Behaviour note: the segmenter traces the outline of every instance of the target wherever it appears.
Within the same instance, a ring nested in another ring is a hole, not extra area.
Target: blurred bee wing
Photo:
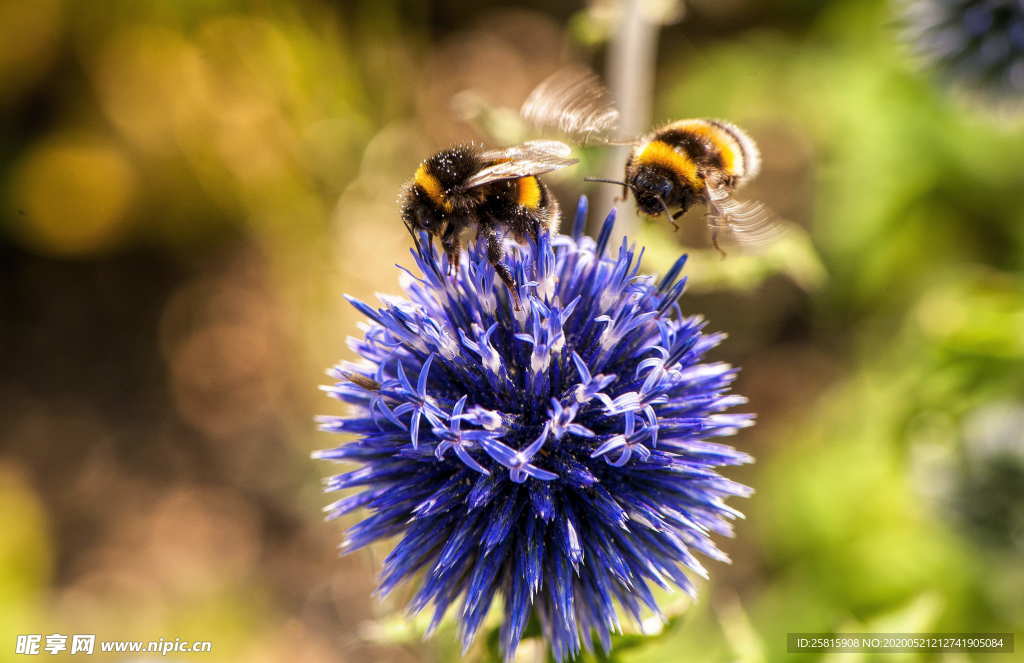
[[[784,233],[784,227],[772,211],[759,201],[738,201],[732,198],[724,188],[709,188],[707,192],[708,196],[708,209],[707,222],[712,231],[725,234],[739,245],[750,248],[754,248],[765,245],[774,241]]]
[[[595,138],[605,143],[617,127],[619,115],[611,95],[596,74],[579,66],[559,70],[540,83],[531,93],[521,107],[520,114],[529,123],[541,129],[555,129],[582,142]]]
[[[530,154],[522,157],[500,162],[484,168],[467,179],[464,188],[469,189],[498,181],[544,174],[565,167],[573,165],[579,161],[575,159],[569,159],[549,154]],[[509,158],[506,156],[498,158]]]
[[[479,156],[485,160],[514,160],[535,159],[556,158],[570,160],[572,153],[572,148],[564,142],[552,140],[533,140],[522,144],[498,150],[485,151]]]

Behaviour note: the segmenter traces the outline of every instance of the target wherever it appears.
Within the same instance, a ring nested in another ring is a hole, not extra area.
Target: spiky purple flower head
[[[1024,0],[902,0],[904,21],[908,38],[915,50],[929,62],[944,79],[958,86],[996,101],[1024,101]]]
[[[338,381],[326,391],[356,408],[350,417],[322,417],[322,430],[358,436],[356,440],[313,456],[359,466],[327,480],[326,491],[359,489],[326,507],[331,519],[361,508],[371,514],[347,531],[343,547],[348,552],[385,538],[399,537],[384,563],[379,592],[385,595],[406,579],[418,582],[410,607],[414,613],[434,605],[433,628],[456,602],[464,647],[470,644],[497,594],[503,598],[502,650],[511,658],[532,615],[537,620],[557,660],[576,654],[596,638],[607,652],[619,627],[616,604],[638,620],[644,607],[659,612],[650,585],[695,591],[686,571],[707,577],[695,554],[727,562],[709,537],[732,534],[729,521],[741,515],[724,503],[729,496],[747,496],[751,490],[718,474],[716,467],[751,462],[749,455],[708,439],[729,435],[752,423],[752,415],[722,413],[746,400],[727,393],[737,371],[726,364],[700,361],[724,336],[704,333],[702,318],[683,314],[677,301],[686,281],[679,278],[685,255],[660,280],[638,274],[640,257],[625,240],[614,258],[607,250],[615,212],[609,214],[597,240],[582,236],[587,200],[580,199],[572,236],[545,234],[505,258],[522,286],[523,308],[517,312],[480,247],[471,248],[452,278],[445,258],[423,237],[413,255],[422,276],[405,271],[405,298],[383,298],[381,308],[350,300],[368,318],[363,337],[349,340],[364,362],[340,364],[329,373]]]

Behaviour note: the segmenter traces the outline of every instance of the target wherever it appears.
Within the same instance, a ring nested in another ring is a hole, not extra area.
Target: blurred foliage
[[[606,3],[365,2],[212,0],[0,1],[0,178],[0,245],[4,426],[0,444],[0,659],[7,660],[16,633],[97,633],[99,638],[191,637],[215,641],[212,661],[458,660],[452,622],[424,642],[421,622],[401,614],[402,595],[379,602],[370,596],[382,549],[339,560],[333,556],[338,530],[318,520],[317,472],[304,456],[327,441],[314,439],[310,415],[325,408],[309,385],[340,356],[356,320],[337,297],[343,290],[363,298],[395,288],[394,262],[407,262],[407,238],[396,217],[395,194],[425,153],[456,140],[516,141],[524,134],[512,110],[537,81],[571,53],[599,64],[609,32]],[[885,0],[772,0],[767,2],[691,0],[681,21],[661,30],[656,119],[718,115],[748,128],[761,144],[766,168],[745,194],[765,201],[792,225],[784,240],[760,254],[719,256],[708,247],[697,211],[677,234],[662,223],[640,223],[647,269],[662,270],[683,250],[691,254],[685,306],[734,336],[717,353],[745,368],[740,386],[762,423],[737,441],[760,461],[734,476],[757,489],[735,541],[724,542],[735,564],[715,566],[694,606],[666,596],[668,624],[622,635],[609,661],[781,661],[790,631],[1020,631],[1024,625],[1019,411],[1024,400],[1024,120],[997,119],[946,93],[902,44]],[[581,170],[551,177],[565,208],[601,156],[588,147]],[[495,660],[484,637],[466,654],[470,660]],[[965,661],[973,655],[904,655],[901,660]],[[519,653],[522,661],[543,660],[536,638]]]

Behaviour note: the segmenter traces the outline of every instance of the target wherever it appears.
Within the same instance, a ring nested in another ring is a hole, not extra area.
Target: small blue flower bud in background
[[[531,616],[536,618],[558,661],[573,656],[597,640],[606,651],[620,626],[617,607],[639,621],[644,608],[658,612],[651,585],[695,591],[687,572],[708,577],[696,554],[727,562],[710,535],[731,536],[730,521],[742,515],[724,502],[731,496],[748,496],[751,490],[718,474],[718,467],[752,462],[748,455],[714,440],[752,424],[752,415],[722,413],[746,400],[728,393],[737,371],[725,363],[702,363],[703,357],[724,335],[705,333],[701,317],[683,314],[678,301],[686,281],[680,277],[685,255],[660,280],[639,274],[640,255],[624,241],[614,257],[607,246],[616,215],[609,214],[596,241],[582,235],[588,206],[581,198],[572,235],[546,236],[510,252],[506,259],[522,285],[523,308],[517,312],[481,249],[473,247],[450,278],[446,258],[423,237],[413,254],[421,275],[405,272],[405,298],[387,298],[380,309],[351,300],[368,319],[363,337],[349,340],[362,362],[341,364],[330,372],[337,382],[326,391],[355,408],[349,416],[321,418],[322,430],[356,436],[355,441],[313,454],[317,458],[355,464],[355,468],[327,480],[326,490],[348,493],[325,509],[332,519],[362,508],[369,515],[346,532],[343,549],[348,552],[392,536],[398,541],[384,563],[379,592],[385,595],[403,581],[418,579],[410,610],[433,607],[433,629],[450,608],[457,611],[463,645],[468,647],[497,595],[504,603],[500,642],[507,659],[513,656]]]
[[[908,39],[913,47],[946,81],[991,99],[1024,101],[1024,0],[904,0],[904,20]]]

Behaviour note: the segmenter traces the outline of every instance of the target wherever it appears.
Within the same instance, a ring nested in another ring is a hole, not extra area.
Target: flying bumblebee
[[[707,219],[713,245],[724,256],[718,242],[719,232],[727,234],[739,244],[758,244],[772,239],[780,228],[772,213],[759,201],[737,201],[731,194],[758,175],[761,162],[759,150],[748,134],[730,122],[708,119],[687,119],[672,122],[637,139],[623,142],[608,138],[619,116],[609,94],[594,73],[574,68],[559,71],[544,81],[532,92],[521,109],[521,116],[539,127],[555,128],[585,143],[594,140],[608,144],[632,145],[633,149],[625,165],[623,181],[594,178],[586,179],[622,185],[624,199],[631,191],[641,212],[656,218],[663,213],[677,230],[676,220],[697,202],[707,207]]]
[[[449,271],[458,269],[461,232],[476,224],[478,238],[486,239],[488,260],[509,291],[516,311],[521,309],[518,286],[510,270],[502,261],[504,256],[503,239],[508,231],[521,242],[526,236],[536,239],[541,231],[557,232],[561,213],[557,201],[538,176],[576,163],[569,146],[558,141],[538,140],[498,150],[488,150],[476,145],[460,145],[438,152],[421,163],[412,180],[404,187],[401,198],[403,220],[415,242],[419,230],[439,239],[448,259]]]

